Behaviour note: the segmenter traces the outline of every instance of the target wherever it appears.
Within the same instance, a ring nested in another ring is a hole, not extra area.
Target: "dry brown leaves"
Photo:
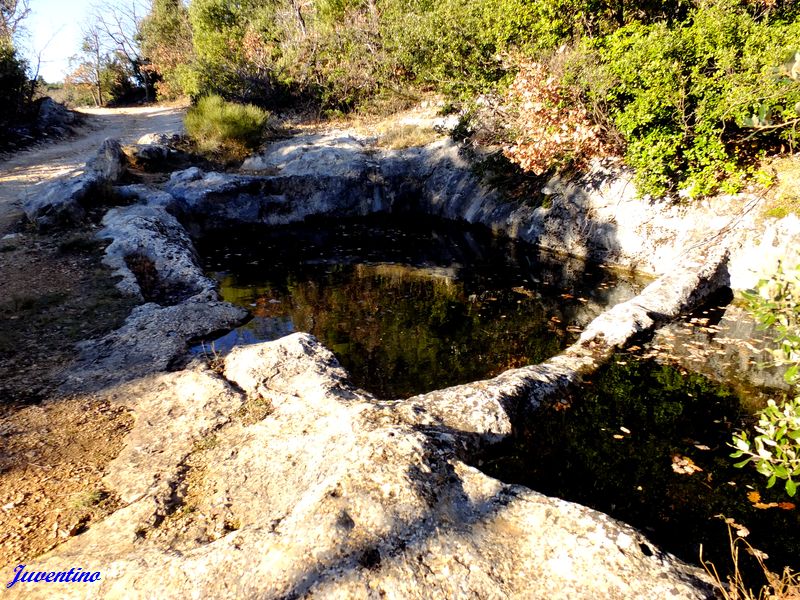
[[[600,128],[591,122],[586,110],[571,100],[568,93],[561,85],[558,78],[540,63],[528,63],[523,65],[507,93],[504,109],[508,114],[515,115],[511,126],[517,133],[517,138],[513,144],[504,147],[503,154],[523,169],[539,175],[556,165],[568,162],[578,165],[584,164],[593,157],[608,154],[600,135]]]

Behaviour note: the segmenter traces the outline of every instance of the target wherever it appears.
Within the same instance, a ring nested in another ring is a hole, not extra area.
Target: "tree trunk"
[[[100,70],[96,71],[97,81],[96,85],[97,91],[97,105],[102,107],[104,103],[103,99],[102,88],[102,84],[99,71]]]
[[[624,14],[624,0],[617,0],[615,8],[615,19],[619,27],[623,27],[625,25]]]
[[[143,80],[145,92],[145,102],[148,103],[150,102],[150,86],[148,76],[146,71],[140,70],[141,75]]]

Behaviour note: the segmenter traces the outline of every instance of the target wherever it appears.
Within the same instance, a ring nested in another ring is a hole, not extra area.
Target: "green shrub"
[[[153,0],[151,14],[142,22],[141,37],[153,69],[161,75],[161,95],[209,93],[262,106],[306,102],[326,114],[345,112],[373,104],[407,102],[419,92],[435,91],[464,99],[506,88],[522,64],[545,63],[559,45],[577,48],[564,70],[563,114],[587,114],[608,146],[624,150],[627,163],[636,170],[640,194],[700,196],[720,191],[733,192],[755,180],[752,165],[765,153],[795,148],[800,133],[800,25],[800,3],[787,0],[477,0],[269,0],[193,0],[187,8],[178,0]],[[568,157],[575,153],[570,148],[555,153]],[[554,131],[570,122],[553,122]]]
[[[627,142],[626,161],[636,170],[639,193],[660,196],[682,189],[684,194],[692,197],[721,191],[737,191],[745,180],[746,166],[759,151],[784,140],[791,146],[800,140],[797,124],[800,95],[800,83],[790,77],[784,64],[800,47],[800,24],[757,20],[733,0],[705,1],[684,23],[630,24],[603,38],[585,40],[569,72],[569,84],[578,84],[594,113],[601,112]]]
[[[257,147],[262,141],[269,119],[269,113],[253,105],[245,105],[229,102],[216,95],[210,95],[200,99],[197,104],[189,109],[185,118],[185,125],[187,133],[197,144],[201,151],[213,153],[242,154]]]
[[[759,419],[755,429],[758,434],[750,441],[746,432],[741,432],[733,435],[733,445],[736,450],[730,457],[737,458],[746,457],[743,461],[735,464],[741,468],[752,461],[759,473],[768,478],[767,487],[772,487],[778,479],[785,480],[785,489],[790,497],[796,494],[798,480],[800,480],[800,396],[784,403],[779,408],[774,400],[769,400],[767,407],[758,413]]]
[[[800,265],[786,273],[780,265],[771,278],[759,281],[755,290],[748,291],[743,294],[749,309],[764,329],[772,329],[779,347],[771,351],[773,364],[787,368],[784,378],[788,384],[793,385],[800,383]]]

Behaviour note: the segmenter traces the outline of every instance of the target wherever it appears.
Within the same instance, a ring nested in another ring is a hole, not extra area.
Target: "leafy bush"
[[[592,111],[603,113],[627,142],[626,157],[628,164],[636,169],[639,192],[659,197],[682,188],[684,195],[697,196],[718,191],[736,191],[742,186],[746,164],[755,151],[783,141],[791,146],[800,141],[797,125],[800,114],[800,84],[790,76],[792,65],[783,66],[794,54],[800,35],[800,22],[787,23],[758,20],[732,0],[705,1],[686,22],[671,25],[664,21],[652,24],[632,23],[604,38],[584,40],[571,68],[567,83],[579,85]]]
[[[422,2],[410,3],[394,0],[387,4],[382,15],[381,32],[389,53],[398,64],[397,74],[424,86],[457,95],[466,92],[485,91],[502,78],[505,72],[499,54],[502,49],[493,29],[487,24],[485,4],[472,0],[442,0],[438,2]]]
[[[295,38],[288,37],[283,40],[279,50],[280,56],[276,63],[280,86],[285,92],[316,101],[325,109],[340,110],[352,110],[380,94],[382,90],[392,89],[389,74],[392,62],[379,39],[377,17],[366,10],[361,10],[348,5],[353,3],[337,2],[328,7],[329,12],[323,12],[308,21],[308,29]]]
[[[771,353],[775,365],[789,367],[783,377],[789,385],[800,384],[800,265],[786,273],[780,265],[771,278],[759,281],[755,290],[745,292],[744,296],[750,310],[763,328],[771,328],[775,333],[775,339],[781,345]]]
[[[0,115],[0,125],[6,127],[17,120],[25,111],[29,96],[30,86],[26,72],[26,66],[24,61],[20,59],[12,44],[6,40],[0,39],[0,106],[4,107]]]
[[[269,113],[258,107],[251,105],[244,105],[226,101],[216,94],[201,98],[187,113],[184,121],[187,133],[197,144],[201,151],[215,153],[220,152],[230,155],[241,155],[257,147],[262,141],[269,119]]]
[[[745,457],[743,461],[735,464],[741,468],[752,461],[759,473],[768,478],[767,488],[772,487],[778,478],[785,480],[785,490],[791,496],[796,495],[797,483],[800,478],[800,395],[798,397],[785,403],[779,408],[774,400],[769,400],[767,407],[760,411],[758,424],[754,428],[758,434],[750,441],[745,431],[733,436],[733,444],[736,450],[730,457],[736,458]]]
[[[241,14],[241,8],[223,0],[195,0],[190,4],[189,15],[192,33],[193,46],[196,58],[193,68],[199,81],[198,89],[205,89],[212,93],[221,93],[228,97],[240,97],[239,82],[240,78],[235,66],[241,62],[243,27],[237,23],[246,23],[246,19]]]
[[[746,457],[735,466],[742,467],[753,461],[759,473],[768,477],[767,487],[772,487],[779,478],[785,480],[785,490],[791,496],[795,495],[800,474],[800,395],[779,407],[772,399],[758,415],[759,419],[755,429],[758,433],[751,442],[745,431],[733,435],[734,458]],[[789,367],[783,376],[790,385],[800,384],[800,265],[790,273],[784,273],[780,266],[772,279],[760,281],[755,290],[744,294],[750,309],[764,328],[773,328],[780,347],[772,351],[774,364]]]
[[[402,95],[409,84],[461,96],[491,89],[510,72],[502,57],[518,48],[533,52],[552,48],[580,32],[609,28],[612,12],[599,10],[597,0],[381,0],[322,0],[310,4],[292,0],[228,2],[224,0],[194,0],[187,9],[194,55],[183,52],[202,89],[249,101],[272,102],[289,94],[319,101],[324,107],[352,109],[389,90]],[[166,38],[187,39],[176,0],[157,0],[143,27],[146,41]],[[174,81],[176,66],[168,54],[174,46],[148,42],[153,62],[166,81]]]
[[[129,102],[136,96],[138,90],[134,84],[134,74],[128,64],[117,56],[115,56],[108,61],[102,68],[100,72],[100,84],[103,90],[106,103],[109,104]]]
[[[434,91],[465,99],[480,93],[503,91],[520,71],[510,90],[513,129],[520,136],[508,156],[535,170],[574,162],[601,138],[608,147],[624,149],[627,163],[636,170],[639,193],[657,196],[676,194],[693,197],[722,191],[732,192],[757,179],[753,166],[763,154],[792,150],[800,139],[800,3],[787,0],[467,0],[269,0],[193,0],[187,9],[179,0],[155,0],[141,28],[143,44],[161,81],[163,95],[179,90],[196,97],[201,91],[263,106],[307,101],[324,111],[350,111],[379,100],[412,99],[417,91]],[[571,48],[560,83],[532,72],[530,64],[545,64],[558,46]],[[548,98],[540,107],[525,108],[525,93]]]

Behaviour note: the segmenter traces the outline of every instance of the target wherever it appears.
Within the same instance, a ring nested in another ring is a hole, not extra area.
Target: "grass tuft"
[[[443,137],[442,135],[430,127],[420,126],[411,124],[403,125],[397,124],[386,129],[380,136],[377,143],[381,147],[389,149],[402,149],[425,146]]]
[[[700,561],[706,571],[712,579],[716,590],[724,600],[797,600],[800,596],[800,574],[787,566],[780,575],[769,570],[764,561],[767,556],[762,552],[751,545],[745,538],[749,533],[747,528],[722,515],[717,515],[727,524],[733,572],[724,582],[713,563],[703,560],[702,545],[700,552]],[[763,573],[766,585],[762,584],[754,591],[750,583],[746,581],[740,568],[740,549],[745,549],[747,554],[755,558]]]

